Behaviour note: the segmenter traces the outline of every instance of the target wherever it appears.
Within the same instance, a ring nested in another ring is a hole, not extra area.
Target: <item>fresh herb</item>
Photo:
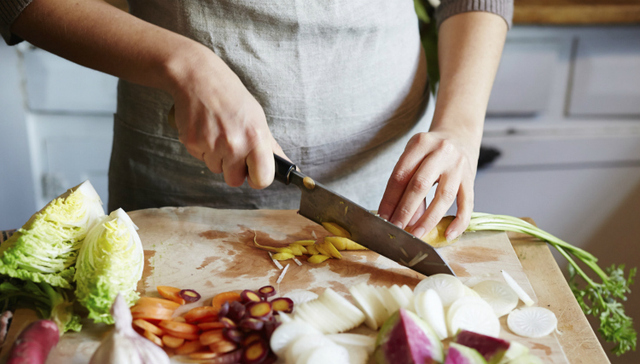
[[[473,213],[467,231],[496,230],[523,233],[536,237],[552,245],[569,263],[570,287],[583,312],[587,315],[591,315],[599,319],[600,325],[598,330],[606,341],[616,343],[612,351],[615,355],[621,355],[630,350],[636,351],[637,334],[633,326],[632,318],[625,314],[622,302],[626,301],[636,272],[636,268],[630,269],[625,279],[624,265],[612,266],[603,271],[598,265],[596,257],[588,252],[565,242],[533,225],[515,217],[482,213]],[[598,277],[601,282],[599,283],[590,278],[578,264],[574,258],[590,268]],[[579,276],[587,285],[581,289],[577,279]]]

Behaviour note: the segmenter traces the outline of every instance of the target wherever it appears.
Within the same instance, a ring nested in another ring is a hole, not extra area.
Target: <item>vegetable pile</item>
[[[636,351],[637,334],[633,326],[632,318],[626,315],[622,302],[626,301],[626,295],[630,293],[630,287],[633,282],[636,272],[636,268],[631,268],[625,278],[624,265],[613,265],[603,270],[597,264],[598,259],[588,252],[565,242],[558,238],[523,220],[510,216],[481,213],[473,213],[467,231],[477,231],[488,230],[509,231],[528,234],[547,242],[557,250],[569,262],[570,286],[572,291],[584,313],[598,318],[600,322],[598,331],[606,341],[614,343],[613,353],[620,355],[630,350]],[[578,263],[581,263],[597,275],[598,282],[587,275]],[[578,278],[582,279],[586,284],[582,289]]]

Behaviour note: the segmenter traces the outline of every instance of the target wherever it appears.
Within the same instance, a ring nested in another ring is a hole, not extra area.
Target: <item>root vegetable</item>
[[[464,295],[464,286],[460,280],[452,275],[444,274],[435,274],[424,279],[415,286],[414,290],[414,294],[425,291],[428,289],[434,289],[441,299],[444,307],[450,306],[453,302]]]
[[[190,309],[184,316],[184,319],[189,323],[194,323],[207,318],[213,318],[217,317],[218,310],[211,306],[201,306]]]
[[[213,307],[218,311],[220,311],[221,307],[225,302],[228,303],[236,301],[241,301],[241,298],[242,299],[240,294],[234,291],[230,291],[228,292],[224,292],[217,295],[213,297],[211,305]]]
[[[157,290],[159,294],[163,297],[167,299],[175,302],[181,305],[183,305],[186,303],[185,299],[180,296],[180,293],[181,289],[175,287],[167,286],[156,286]]]
[[[165,346],[169,348],[173,348],[174,349],[179,347],[183,344],[185,340],[181,338],[174,337],[169,335],[165,335],[163,336],[162,337],[162,341]]]
[[[333,235],[335,235],[340,237],[351,238],[351,234],[345,229],[336,223],[330,222],[323,222],[322,225],[327,231]]]
[[[148,331],[156,335],[161,335],[164,333],[162,329],[155,325],[145,320],[141,319],[137,319],[132,321],[134,326],[139,328],[144,331]]]
[[[502,274],[506,282],[509,286],[517,295],[527,306],[531,306],[535,303],[530,297],[520,286],[510,274],[503,270],[502,269]]]
[[[491,305],[497,317],[503,316],[509,313],[514,309],[515,309],[518,303],[518,296],[508,285],[501,282],[488,280],[479,283],[473,287],[473,291],[477,292],[479,296]]]
[[[308,262],[312,264],[317,264],[321,263],[330,258],[329,256],[322,254],[316,254],[308,258]]]
[[[53,321],[47,320],[40,320],[31,324],[21,332],[14,344],[10,352],[6,364],[22,364],[27,363],[40,364],[44,364],[51,350],[58,342],[60,336],[58,327]]]
[[[291,313],[293,311],[294,305],[293,301],[289,298],[284,297],[280,297],[273,300],[271,302],[272,309],[275,311],[287,313]]]
[[[274,296],[276,292],[274,287],[269,285],[270,286],[265,286],[261,287],[258,291],[260,295],[264,298],[268,298]]]
[[[268,301],[261,302],[252,304],[248,307],[248,313],[250,317],[266,321],[271,318],[273,313],[271,305]]]
[[[195,290],[189,289],[184,289],[179,292],[179,296],[184,299],[187,303],[190,303],[198,301],[201,297],[199,293],[198,294]]]
[[[241,292],[241,301],[242,303],[253,302],[258,302],[262,301],[262,300],[261,296],[257,293],[253,291],[249,290],[245,290]]]
[[[525,308],[515,310],[510,313],[507,319],[507,323],[510,330],[516,334],[525,337],[536,338],[548,335],[556,329],[557,325],[557,319],[554,313],[546,308],[538,307],[523,307]]]
[[[174,301],[168,299],[162,298],[150,297],[144,296],[140,297],[136,303],[137,306],[144,306],[148,305],[153,306],[159,306],[166,309],[175,310],[181,306],[181,304]]]

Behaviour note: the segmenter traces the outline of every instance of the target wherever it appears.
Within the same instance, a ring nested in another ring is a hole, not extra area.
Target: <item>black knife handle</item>
[[[275,165],[275,179],[287,185],[290,183],[290,173],[294,170],[296,170],[296,166],[292,163],[279,156],[274,153]]]

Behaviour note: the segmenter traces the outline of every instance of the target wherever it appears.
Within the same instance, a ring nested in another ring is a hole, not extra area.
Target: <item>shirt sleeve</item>
[[[8,45],[13,45],[23,41],[19,37],[11,33],[10,28],[13,23],[20,14],[33,0],[0,0],[0,34]]]
[[[506,22],[508,27],[511,28],[513,15],[513,0],[442,0],[440,5],[436,9],[435,15],[438,29],[443,21],[452,16],[460,13],[474,11],[481,11],[493,13],[502,17]]]

